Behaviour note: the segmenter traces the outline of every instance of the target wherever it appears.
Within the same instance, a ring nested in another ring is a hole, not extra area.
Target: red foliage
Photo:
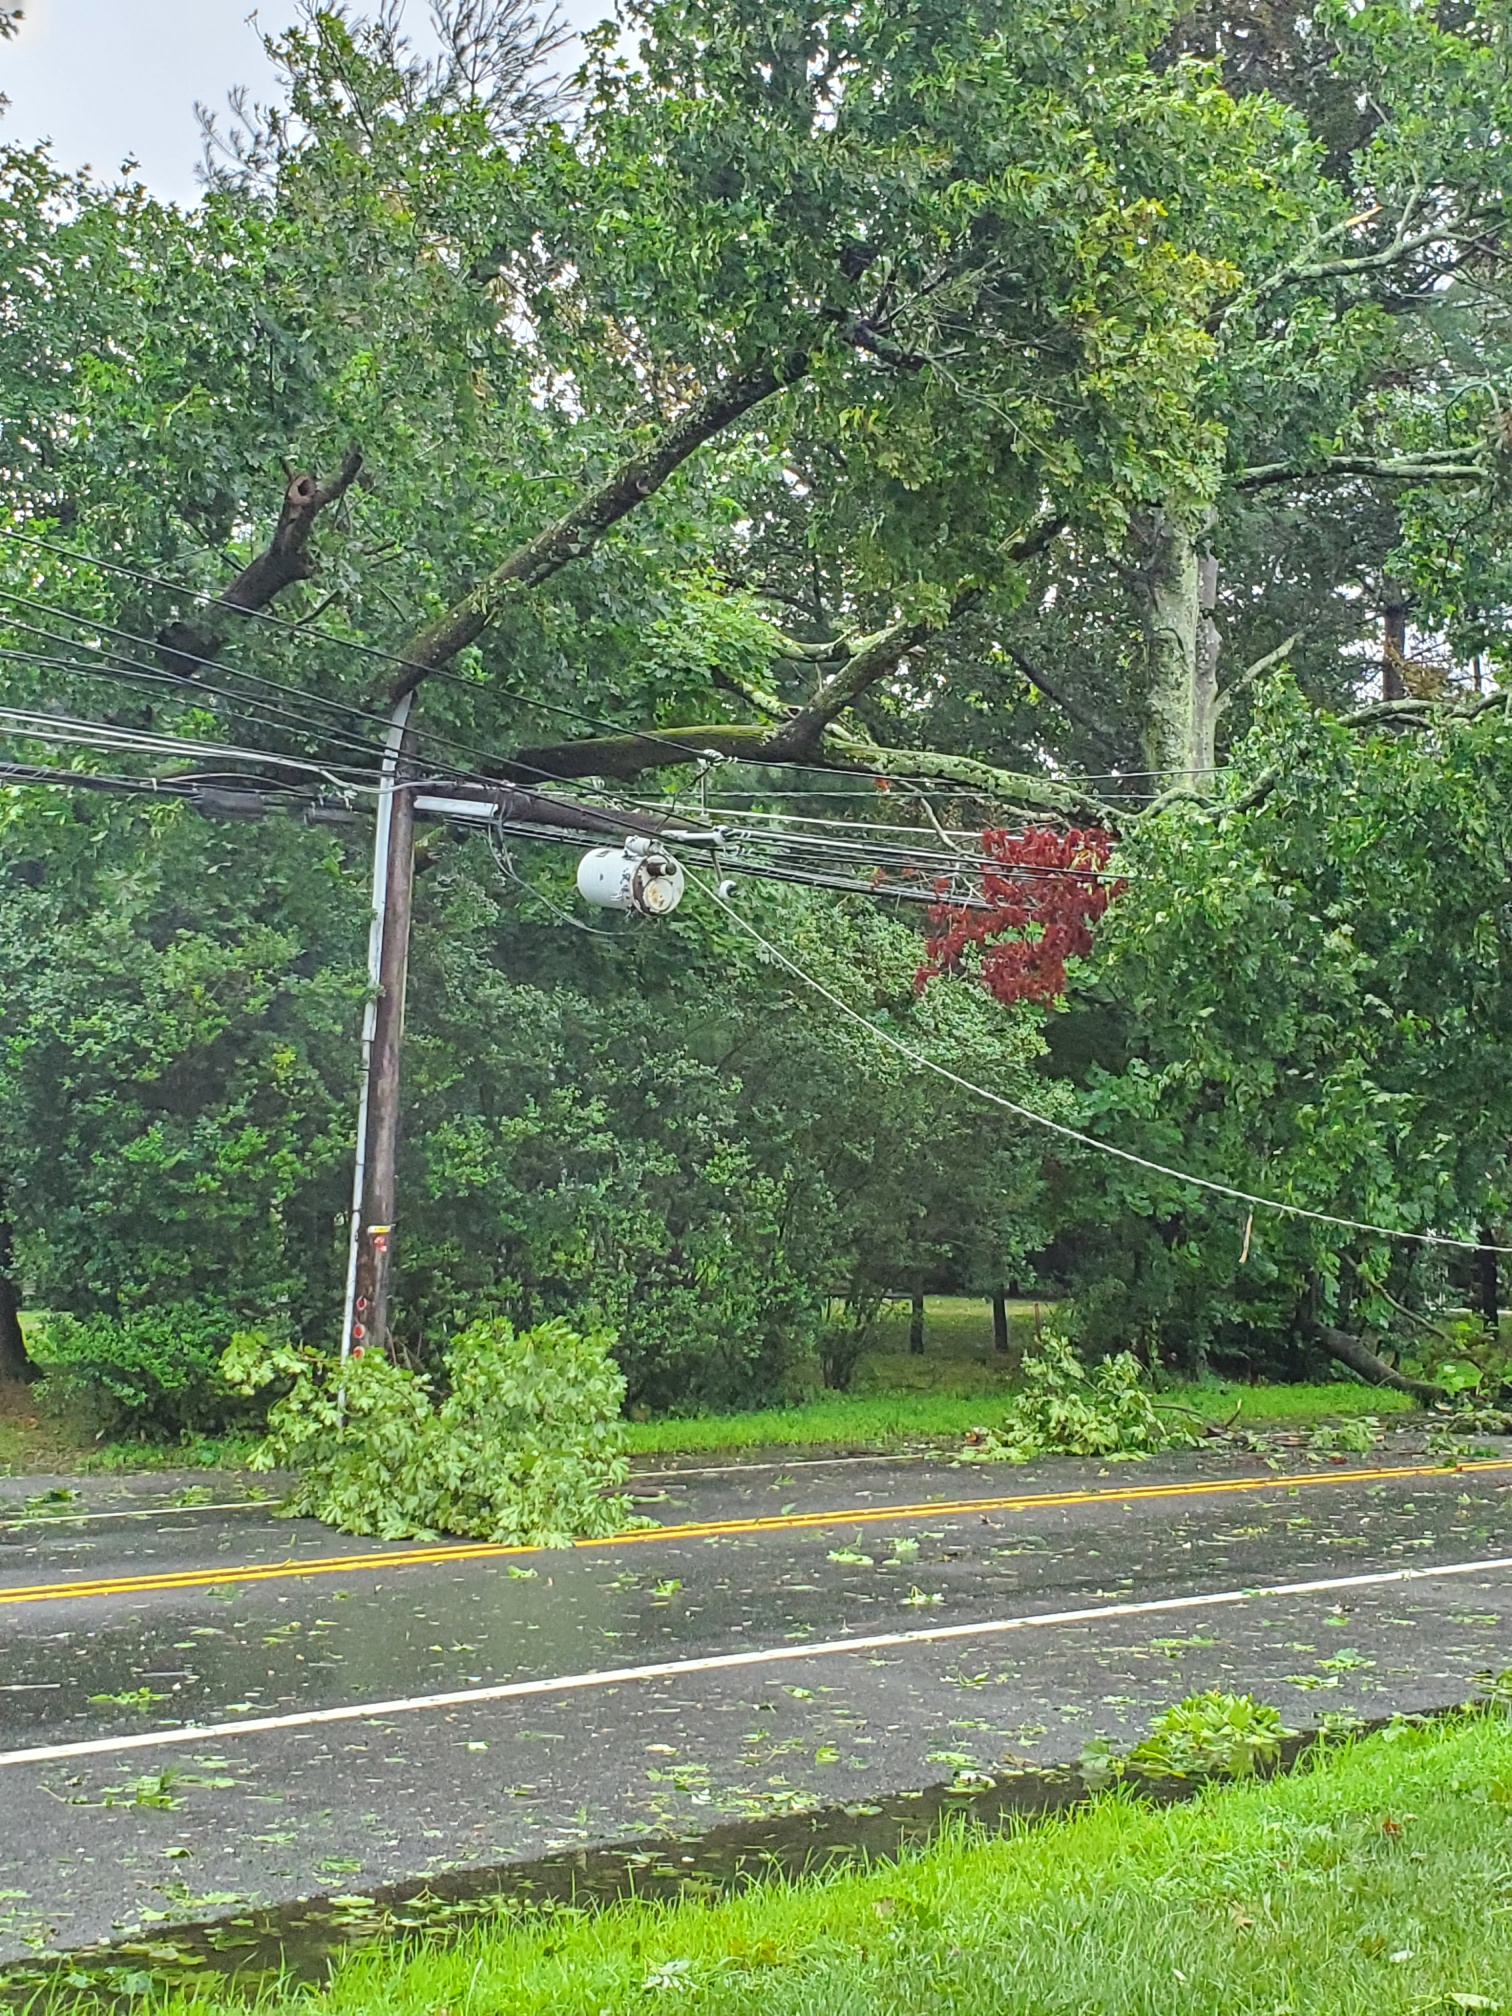
[[[1030,828],[1021,833],[990,829],[981,836],[986,862],[981,889],[989,908],[967,910],[944,903],[930,910],[929,962],[916,975],[917,986],[959,967],[963,953],[973,945],[983,948],[980,969],[983,984],[1005,1006],[1024,1001],[1048,1004],[1065,992],[1065,960],[1091,950],[1093,925],[1102,917],[1119,885],[1103,876],[1113,839],[1105,830]]]

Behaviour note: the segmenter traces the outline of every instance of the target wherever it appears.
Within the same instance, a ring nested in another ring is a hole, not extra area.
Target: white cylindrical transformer
[[[596,907],[664,917],[676,909],[684,894],[685,880],[680,864],[646,840],[633,840],[621,847],[594,848],[582,858],[577,873],[577,888],[584,900]]]

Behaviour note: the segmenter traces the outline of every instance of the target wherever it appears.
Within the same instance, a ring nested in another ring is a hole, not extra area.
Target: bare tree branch
[[[354,447],[349,450],[335,479],[323,484],[306,472],[290,478],[276,527],[267,547],[249,563],[196,623],[173,622],[160,631],[157,638],[162,666],[176,676],[191,680],[202,668],[202,662],[216,657],[226,640],[212,627],[216,612],[258,611],[267,607],[287,588],[314,575],[317,563],[308,548],[318,515],[343,497],[362,469],[362,454]]]
[[[1472,482],[1484,480],[1486,471],[1477,462],[1462,457],[1432,456],[1375,457],[1359,455],[1339,455],[1314,464],[1287,462],[1255,466],[1238,473],[1235,487],[1247,492],[1294,483],[1338,480],[1352,476],[1404,482]]]
[[[1299,640],[1299,633],[1293,633],[1274,649],[1251,664],[1218,693],[1215,703],[1215,712],[1219,720],[1225,714],[1235,697],[1267,672],[1287,659]]]
[[[1003,647],[1025,678],[1072,722],[1086,730],[1111,759],[1117,760],[1121,753],[1113,735],[1080,706],[1058,690],[1020,648],[1011,643]]]

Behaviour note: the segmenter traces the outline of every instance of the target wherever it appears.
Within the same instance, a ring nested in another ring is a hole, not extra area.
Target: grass
[[[749,1890],[713,1903],[626,1904],[595,1914],[552,1912],[480,1929],[449,1946],[378,1947],[345,1959],[327,1989],[277,1991],[260,2003],[267,2016],[437,2016],[440,2011],[552,2012],[552,2016],[625,2016],[659,2006],[696,2008],[705,2016],[1094,2016],[1408,2016],[1509,2006],[1512,1970],[1512,1727],[1498,1716],[1468,1714],[1430,1725],[1408,1724],[1319,1754],[1292,1776],[1203,1791],[1192,1803],[1158,1809],[1112,1794],[1078,1813],[990,1840],[959,1832],[895,1865]],[[207,1982],[189,2007],[205,2016],[246,2006]]]
[[[763,1448],[840,1447],[883,1450],[960,1439],[970,1427],[993,1424],[995,1406],[1011,1391],[1013,1370],[1052,1304],[1010,1303],[1010,1351],[1006,1356],[993,1349],[990,1303],[963,1297],[930,1297],[926,1303],[926,1352],[917,1357],[906,1350],[909,1317],[906,1305],[893,1307],[879,1326],[878,1348],[861,1360],[852,1392],[821,1395],[791,1406],[749,1412],[628,1423],[626,1444],[635,1456]],[[38,1409],[27,1388],[0,1388],[0,1474],[114,1472],[237,1466],[247,1460],[252,1440],[200,1438],[190,1445],[80,1442]],[[1238,1407],[1243,1424],[1304,1427],[1326,1419],[1411,1411],[1409,1396],[1344,1381],[1304,1385],[1247,1386],[1214,1381],[1174,1388],[1165,1396],[1212,1422],[1227,1422]]]
[[[210,1468],[236,1468],[246,1461],[256,1443],[256,1437],[197,1437],[187,1443],[101,1442],[77,1439],[64,1421],[51,1418],[39,1408],[29,1387],[0,1384],[0,1475],[125,1473]]]
[[[991,1393],[938,1393],[834,1395],[788,1408],[680,1419],[662,1419],[628,1424],[628,1446],[634,1454],[664,1454],[763,1447],[851,1445],[886,1448],[959,1437],[970,1427],[992,1424]],[[1342,1383],[1271,1386],[1250,1386],[1216,1381],[1172,1388],[1163,1397],[1216,1424],[1229,1421],[1238,1407],[1243,1425],[1310,1426],[1324,1420],[1411,1411],[1409,1396]]]
[[[628,1429],[628,1447],[640,1455],[830,1445],[887,1448],[960,1437],[968,1428],[993,1422],[993,1404],[1012,1390],[1012,1368],[1033,1339],[1037,1305],[1025,1302],[1010,1304],[1011,1350],[1006,1356],[993,1351],[990,1304],[968,1298],[929,1298],[926,1303],[926,1351],[922,1357],[906,1353],[907,1306],[891,1311],[881,1326],[880,1348],[861,1359],[853,1392],[823,1395],[793,1406],[752,1412],[632,1422]],[[1172,1388],[1166,1396],[1214,1423],[1228,1421],[1237,1409],[1244,1425],[1309,1426],[1325,1419],[1412,1411],[1410,1396],[1349,1382],[1260,1386],[1211,1381]]]

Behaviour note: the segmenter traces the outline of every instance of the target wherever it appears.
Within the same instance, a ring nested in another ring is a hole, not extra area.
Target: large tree
[[[721,0],[637,8],[593,43],[570,119],[553,124],[536,69],[544,32],[514,5],[451,10],[452,57],[416,66],[386,26],[322,8],[274,43],[284,98],[244,118],[195,212],[62,177],[41,153],[8,156],[0,221],[10,313],[0,324],[11,528],[53,543],[0,545],[6,703],[244,749],[363,773],[389,703],[417,689],[417,755],[471,774],[685,787],[690,768],[782,798],[816,766],[938,791],[942,830],[1022,815],[1105,824],[1173,873],[1161,836],[1231,816],[1214,770],[1287,657],[1314,704],[1414,735],[1460,719],[1463,653],[1500,648],[1499,280],[1507,106],[1494,28],[1411,5],[1254,24],[1124,1],[836,8]],[[459,1038],[460,1005],[517,982],[515,910],[450,939],[455,860],[441,842],[421,878],[410,1161],[444,1214],[449,1166],[489,1171],[463,1253],[417,1238],[414,1309],[524,1281],[551,1239],[532,1225],[510,1249],[498,1134],[522,1121],[498,1051],[470,1133],[457,1112],[480,1029]],[[283,874],[342,875],[347,909],[307,915],[290,951],[340,993],[363,903],[354,842],[292,827],[245,872],[211,962],[237,968]],[[153,827],[76,812],[108,914],[157,857]],[[44,860],[61,1000],[77,1002],[96,952]],[[187,930],[167,901],[139,909],[144,993]],[[582,1078],[628,1136],[647,1114],[635,1066]],[[165,807],[184,888],[205,888],[223,847]],[[641,953],[620,948],[601,986],[643,1030]],[[26,1045],[44,1040],[53,1008],[13,980],[5,1007]],[[578,1010],[564,998],[536,1016],[533,1053],[547,1070]],[[1403,625],[1410,604],[1451,654],[1431,679]],[[330,1301],[335,1175],[319,1193],[327,1231],[309,1300]],[[12,1184],[5,1201],[29,1252],[54,1235]],[[50,1110],[14,1095],[15,1166]],[[702,1111],[701,1048],[689,1033],[678,1097]],[[215,1144],[241,1087],[217,1080],[203,1111]],[[709,922],[688,926],[701,958],[729,941]],[[433,1038],[426,1019],[451,989],[450,1030]],[[164,767],[145,741],[118,769]],[[23,795],[17,824],[51,817]]]

